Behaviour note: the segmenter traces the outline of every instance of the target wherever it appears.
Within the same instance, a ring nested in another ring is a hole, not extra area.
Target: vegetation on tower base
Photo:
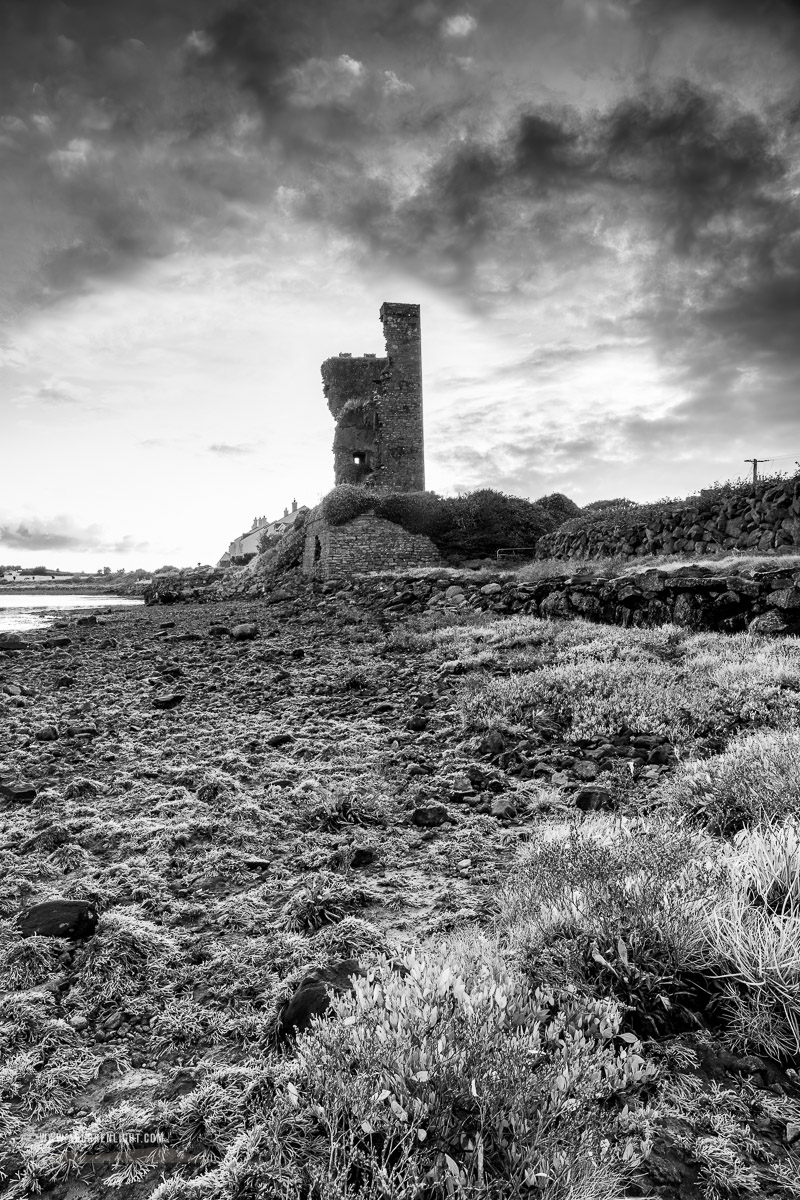
[[[342,525],[368,512],[399,525],[411,533],[427,535],[446,559],[492,557],[499,548],[533,548],[542,535],[555,529],[578,508],[567,498],[558,494],[547,497],[540,503],[507,495],[493,489],[484,489],[445,499],[432,492],[385,492],[344,483],[327,494],[321,504],[321,514],[332,525]]]

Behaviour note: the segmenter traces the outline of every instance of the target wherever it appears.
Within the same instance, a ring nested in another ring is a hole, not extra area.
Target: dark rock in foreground
[[[17,923],[24,937],[36,936],[69,938],[74,940],[87,939],[94,934],[98,919],[96,907],[88,900],[76,900],[61,899],[41,902],[25,910],[17,916]]]
[[[279,1015],[278,1031],[281,1038],[287,1038],[310,1027],[312,1016],[324,1014],[331,1002],[325,986],[338,993],[352,992],[353,988],[352,976],[362,977],[366,974],[356,959],[346,959],[334,966],[314,968],[301,979],[293,995],[284,1006]]]

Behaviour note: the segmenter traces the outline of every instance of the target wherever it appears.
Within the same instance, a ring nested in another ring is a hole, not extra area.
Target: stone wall
[[[705,554],[724,553],[736,549],[755,552],[800,547],[800,479],[758,485],[748,494],[686,502],[641,506],[627,510],[615,510],[607,516],[600,515],[579,517],[540,539],[537,545],[537,558],[592,558],[612,556],[643,557],[650,554]]]
[[[293,573],[277,580],[258,579],[247,572],[205,572],[206,584],[197,570],[156,578],[146,597],[147,603],[201,602],[240,598],[275,603],[316,592],[339,595],[351,593],[354,599],[377,609],[388,622],[429,612],[471,610],[500,615],[520,613],[538,617],[568,619],[582,617],[595,622],[646,628],[668,623],[697,630],[800,635],[800,570],[779,567],[777,559],[774,568],[721,573],[697,564],[671,571],[649,570],[627,576],[554,576],[541,580],[522,581],[516,574],[460,571],[444,567],[377,570],[372,574],[356,574],[354,568],[342,575],[305,576]],[[329,534],[350,530],[350,548],[358,548],[358,522],[369,546],[377,541],[369,518],[360,517],[348,526],[328,527]]]
[[[364,514],[342,525],[333,525],[313,513],[307,522],[302,567],[303,575],[322,579],[339,578],[361,572],[401,570],[413,567],[437,566],[441,561],[440,554],[428,536],[410,533],[398,525],[370,514]]]
[[[625,577],[557,576],[527,583],[507,574],[479,575],[450,570],[376,577],[358,577],[343,585],[361,597],[371,596],[390,620],[437,610],[473,610],[501,614],[519,613],[548,618],[574,619],[579,616],[595,622],[647,628],[668,623],[697,630],[775,634],[800,634],[800,570],[768,569],[717,576],[707,568],[692,566],[669,572],[653,570]]]
[[[424,441],[422,395],[420,311],[419,305],[384,303],[380,311],[386,345],[386,356],[366,355],[357,357],[344,353],[325,361],[321,368],[324,392],[329,408],[337,423],[333,443],[335,483],[367,483],[372,486],[395,491],[424,491]]]

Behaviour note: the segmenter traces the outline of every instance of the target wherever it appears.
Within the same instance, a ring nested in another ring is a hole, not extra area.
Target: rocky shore
[[[324,991],[365,948],[397,952],[404,944],[492,916],[496,881],[518,845],[534,836],[538,818],[598,809],[645,812],[655,788],[675,767],[675,750],[664,738],[625,728],[611,738],[573,740],[558,714],[542,714],[524,737],[492,729],[479,738],[466,736],[453,690],[461,665],[410,652],[400,616],[481,608],[497,614],[535,611],[537,593],[500,578],[476,586],[450,577],[369,580],[343,586],[296,581],[260,599],[110,610],[57,622],[46,634],[0,645],[0,862],[0,923],[6,940],[21,922],[46,948],[15,960],[17,975],[0,980],[0,1007],[24,1002],[52,1022],[85,1074],[58,1106],[35,1121],[35,1138],[54,1141],[101,1128],[104,1114],[123,1102],[145,1115],[179,1103],[215,1064],[239,1062],[266,1021],[301,1024],[328,1002]],[[167,960],[173,998],[166,1007],[135,981]],[[24,1166],[18,1153],[0,1154],[0,1179],[11,1180]],[[724,1081],[741,1063],[711,1064],[709,1075]],[[98,1185],[115,1154],[97,1157]],[[48,1189],[53,1196],[71,1196],[65,1183]],[[764,1062],[763,1087],[777,1077]],[[750,1056],[748,1074],[758,1075],[760,1061]],[[506,672],[500,652],[490,672]],[[60,922],[72,939],[52,935]],[[667,1179],[662,1196],[678,1196]]]

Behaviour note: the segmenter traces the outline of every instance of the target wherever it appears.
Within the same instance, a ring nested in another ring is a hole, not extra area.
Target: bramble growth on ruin
[[[420,305],[384,302],[380,310],[386,348],[385,357],[368,354],[356,358],[345,352],[322,363],[323,388],[330,410],[336,421],[334,449],[335,484],[354,483],[395,491],[423,491],[425,487],[421,355]]]

